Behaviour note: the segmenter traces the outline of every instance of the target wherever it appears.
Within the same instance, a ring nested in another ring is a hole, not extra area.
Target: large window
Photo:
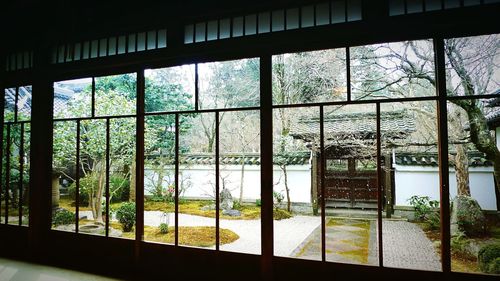
[[[54,82],[54,124],[53,147],[52,198],[52,229],[88,234],[127,238],[134,238],[136,234],[132,231],[135,224],[136,214],[135,200],[136,180],[135,158],[136,150],[136,74],[125,74],[120,75]]]
[[[144,80],[128,74],[56,82],[54,86],[53,229],[142,240],[146,242],[259,255],[264,252],[261,227],[273,227],[273,255],[288,258],[432,271],[446,270],[448,263],[454,271],[498,274],[499,209],[500,140],[499,35],[477,37],[407,41],[324,50],[272,55],[270,68],[265,71],[257,57],[144,70]],[[12,136],[26,129],[24,116],[11,117],[9,105],[6,101],[4,135]],[[11,152],[3,158],[11,159],[27,150],[22,144],[10,149],[16,142],[4,137],[3,149]],[[264,171],[262,151],[273,151],[269,171]],[[2,197],[2,214],[10,212],[13,196]],[[22,162],[3,162],[3,169],[19,169]],[[261,220],[261,211],[272,211],[273,222]],[[143,237],[134,237],[136,217],[142,228]],[[143,199],[144,211],[136,213],[135,198]],[[20,88],[5,90],[16,93],[16,101],[22,98]],[[261,186],[261,177],[272,176],[273,181]],[[261,193],[270,195],[271,188],[273,202],[261,198]],[[272,120],[260,120],[267,109]],[[261,135],[272,135],[272,140],[261,141]],[[2,182],[22,182],[11,176]],[[144,128],[136,125],[144,117]],[[451,251],[443,252],[449,242]],[[135,144],[143,140],[144,148]]]
[[[30,130],[32,86],[20,86],[18,87],[8,88],[4,90],[2,136],[0,148],[1,154],[0,200],[0,223],[23,226],[27,226],[29,222],[29,193],[30,181],[29,174],[30,168],[29,164],[30,152]]]
[[[251,108],[259,105],[259,59],[245,59],[241,60],[188,65],[161,69],[146,70],[146,110],[144,174],[145,178],[144,199],[144,240],[153,242],[255,254],[260,254],[260,180],[259,158],[260,130],[254,125],[259,123],[259,113]]]

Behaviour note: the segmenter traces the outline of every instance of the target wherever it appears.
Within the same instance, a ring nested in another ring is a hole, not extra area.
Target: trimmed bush
[[[167,234],[168,232],[168,228],[169,228],[168,224],[164,223],[161,223],[159,226],[159,230],[161,234]]]
[[[478,257],[478,263],[480,270],[486,273],[495,273],[490,271],[490,269],[494,270],[498,270],[500,268],[499,266],[500,261],[498,261],[500,258],[500,244],[489,244],[484,246],[479,250]],[[498,273],[499,271],[495,272]]]
[[[276,208],[273,211],[273,217],[275,220],[279,220],[291,218],[292,216],[293,215],[289,212],[285,210]]]
[[[61,209],[57,210],[53,218],[53,225],[55,226],[72,224],[75,223],[75,213],[72,212],[65,209]]]
[[[117,209],[116,213],[116,217],[122,226],[123,231],[126,232],[130,232],[135,224],[136,214],[136,212],[135,203],[131,202],[128,202],[123,204]]]

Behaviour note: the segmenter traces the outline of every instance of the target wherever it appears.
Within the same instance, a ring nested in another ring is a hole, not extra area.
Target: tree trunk
[[[157,171],[158,175],[157,181],[155,185],[155,190],[156,196],[163,196],[163,188],[162,183],[163,185],[164,171],[164,160],[162,155],[160,155],[160,159]]]
[[[130,171],[130,181],[129,200],[131,202],[135,202],[136,196],[136,163],[135,159],[136,157],[134,155]]]
[[[60,193],[59,186],[59,176],[55,175],[53,175],[52,178],[52,209],[55,210],[60,207],[59,206]]]
[[[243,195],[244,177],[245,169],[245,156],[243,153],[241,164],[241,172],[240,183],[240,187],[239,202],[241,206]]]
[[[95,210],[96,214],[93,216],[95,217],[97,222],[103,222],[102,213],[102,199],[106,183],[106,169],[103,163],[101,161],[100,170],[99,168],[98,188],[96,193],[95,204]]]
[[[284,182],[286,194],[287,200],[287,211],[290,212],[291,212],[291,208],[290,191],[288,185],[287,172],[286,165],[283,165],[282,168],[284,176]]]
[[[471,100],[468,104],[467,102],[458,103],[456,104],[464,109],[467,113],[470,126],[470,134],[471,140],[475,145],[476,149],[485,154],[487,159],[494,163],[494,176],[496,187],[500,192],[500,152],[497,147],[495,139],[488,128],[485,116],[477,104],[478,101]]]
[[[455,147],[456,151],[455,164],[456,177],[457,187],[457,194],[465,196],[471,196],[469,182],[468,159],[467,153],[465,145],[461,144],[456,144]]]

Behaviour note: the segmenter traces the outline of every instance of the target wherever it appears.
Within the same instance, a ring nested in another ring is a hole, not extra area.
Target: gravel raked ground
[[[274,222],[274,227],[275,255],[280,256],[289,256],[296,247],[316,228],[320,225],[320,221],[318,217],[308,216],[295,216],[291,218]],[[221,245],[220,250],[226,251],[255,254],[261,254],[261,220],[232,220],[220,219],[220,228],[228,229],[239,235],[239,239],[232,243]],[[179,226],[215,226],[215,218],[211,218],[184,214],[179,214]],[[162,212],[156,211],[146,211],[144,217],[145,225],[154,226],[158,226],[162,221]],[[169,225],[174,226],[174,214],[169,212]]]

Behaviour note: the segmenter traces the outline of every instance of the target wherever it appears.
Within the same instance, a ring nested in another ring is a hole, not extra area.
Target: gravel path
[[[383,246],[384,266],[392,267],[438,271],[441,271],[441,263],[439,257],[434,248],[433,244],[426,236],[422,229],[415,224],[404,221],[383,221]]]
[[[404,221],[397,221],[383,220],[384,266],[391,267],[439,271],[441,267],[440,259],[434,248],[433,244],[416,224]],[[291,218],[274,222],[274,252],[276,256],[290,256],[298,246],[320,226],[320,217],[298,215]],[[241,237],[233,243],[221,245],[220,249],[226,251],[255,254],[261,254],[261,220],[232,220],[220,219],[220,228],[230,229]],[[215,226],[215,219],[211,218],[184,214],[179,214],[179,226]],[[370,251],[368,264],[378,265],[376,226],[372,223],[374,227],[371,232],[370,239]],[[144,217],[145,225],[152,226],[158,226],[162,221],[162,211],[146,211]],[[174,213],[168,213],[170,227],[174,225]],[[91,212],[81,212],[82,214],[91,217]]]

